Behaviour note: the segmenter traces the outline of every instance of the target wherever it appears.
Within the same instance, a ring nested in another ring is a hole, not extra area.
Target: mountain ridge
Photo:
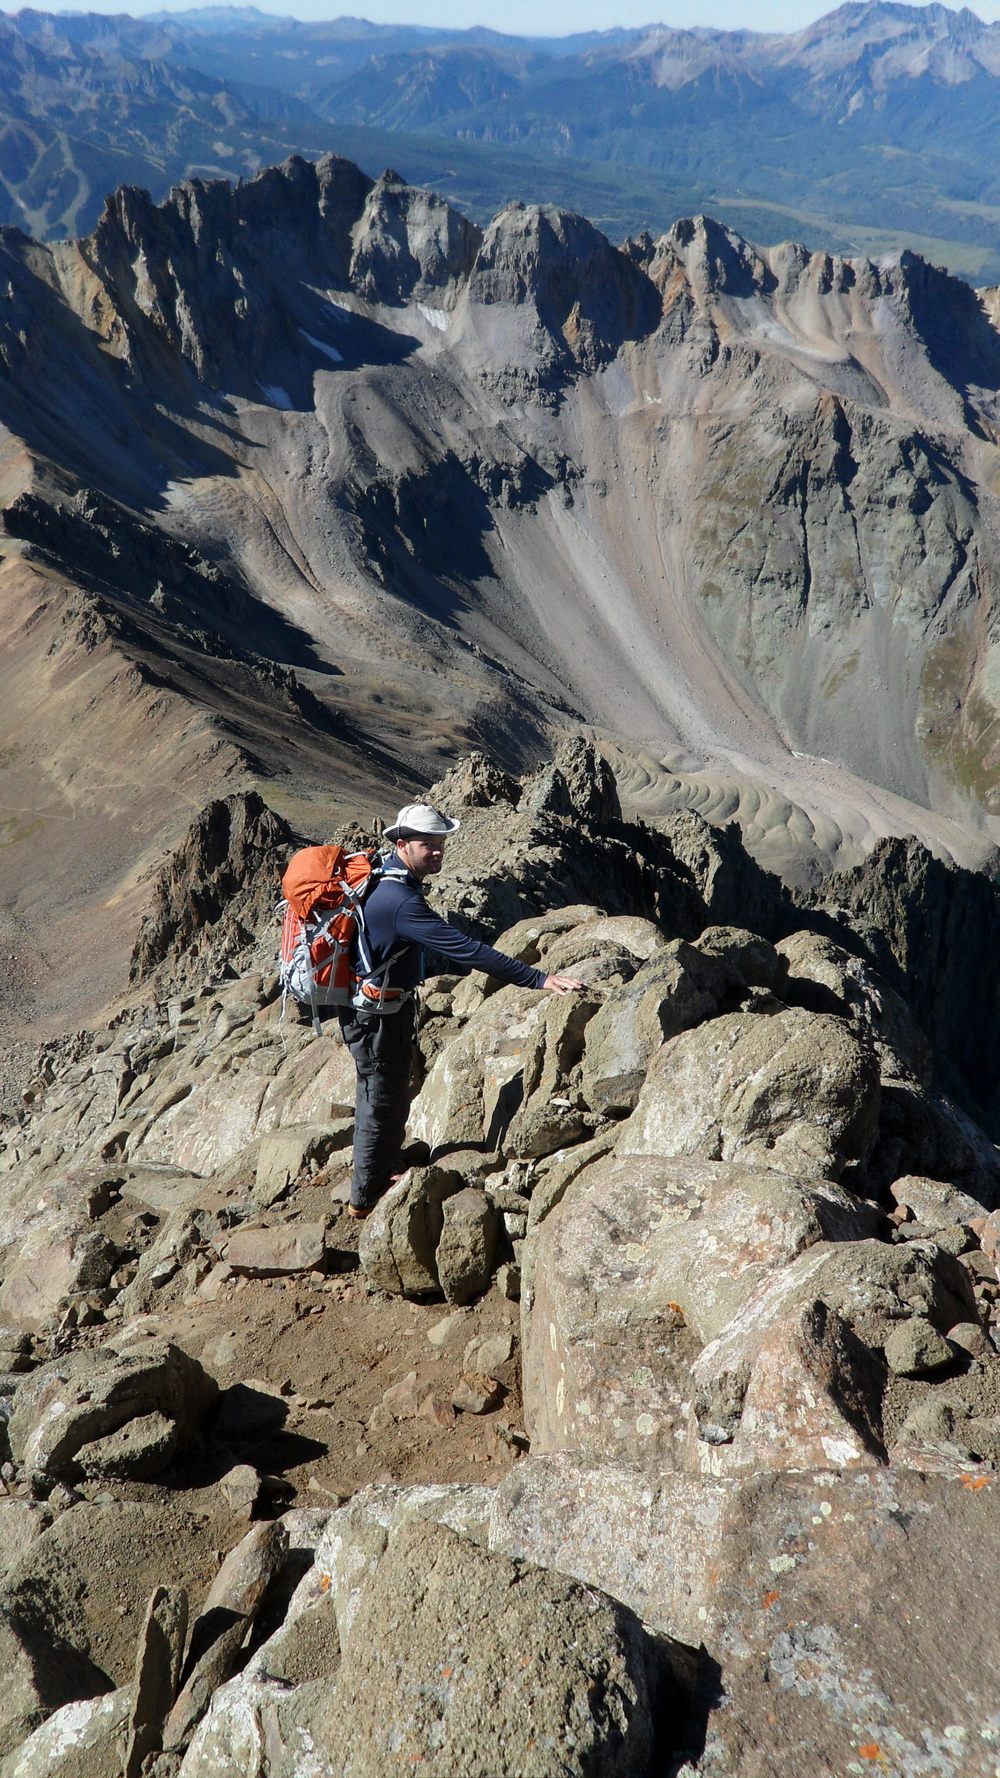
[[[337,760],[336,819],[373,783],[395,803],[465,746],[482,746],[521,769],[569,725],[603,734],[651,813],[686,802],[736,816],[766,864],[800,878],[859,861],[879,836],[910,834],[970,865],[989,861],[998,829],[995,735],[997,366],[1000,340],[973,292],[910,255],[882,264],[752,245],[708,217],[616,248],[581,216],[514,203],[482,231],[435,195],[332,159],[288,162],[245,184],[189,182],[158,207],[142,191],[121,190],[83,241],[40,245],[14,230],[0,232],[0,272],[9,292],[0,335],[0,414],[9,432],[0,474],[12,632],[48,682],[47,648],[69,588],[162,683],[165,761],[175,745],[199,797],[254,784],[302,831],[331,809],[326,759]],[[47,783],[45,823],[66,803],[63,745],[22,704],[9,731],[24,780]],[[94,871],[110,907],[122,887],[104,833],[127,818],[129,768],[91,808]],[[137,859],[184,815],[165,770],[157,801],[136,803]],[[4,891],[24,910],[20,840],[0,860]],[[131,666],[119,681],[126,726]]]
[[[362,156],[372,174],[402,160],[409,179],[443,188],[482,225],[510,198],[547,198],[546,179],[559,182],[560,203],[589,213],[620,239],[644,220],[664,229],[679,215],[710,209],[744,234],[758,234],[762,216],[787,232],[784,215],[810,246],[844,251],[897,249],[907,241],[969,276],[1000,281],[991,227],[1000,211],[994,176],[998,28],[945,9],[863,4],[858,0],[797,34],[647,30],[553,40],[381,26],[346,19],[321,25],[251,16],[219,24],[175,14],[156,21],[27,13],[0,22],[0,64],[6,71],[7,111],[0,121],[0,215],[51,237],[93,227],[103,193],[123,180],[148,184],[158,200],[181,176],[251,175],[291,151]]]

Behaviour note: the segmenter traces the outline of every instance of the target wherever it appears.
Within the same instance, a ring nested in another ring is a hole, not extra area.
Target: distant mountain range
[[[0,17],[0,218],[48,239],[92,228],[107,192],[122,181],[146,186],[156,198],[184,176],[246,176],[292,152],[348,154],[374,174],[390,163],[412,181],[431,185],[482,222],[507,200],[553,201],[586,214],[617,239],[643,227],[665,228],[679,215],[707,210],[751,237],[876,255],[908,244],[977,282],[1000,282],[1000,26],[940,5],[914,7],[874,2],[846,4],[805,30],[790,35],[651,28],[541,39],[374,24],[347,17],[317,24],[272,17],[253,8],[214,7],[142,18],[29,13]]]

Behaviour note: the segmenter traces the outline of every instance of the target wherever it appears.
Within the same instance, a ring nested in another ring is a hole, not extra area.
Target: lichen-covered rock
[[[739,1489],[735,1481],[673,1473],[652,1474],[645,1468],[573,1451],[531,1456],[517,1464],[494,1492],[489,1517],[489,1548],[552,1569],[599,1588],[633,1609],[646,1625],[695,1646],[703,1641],[726,1528],[727,1507]]]
[[[331,1681],[327,1672],[318,1679],[291,1686],[282,1678],[263,1672],[253,1677],[242,1673],[218,1688],[178,1767],[175,1759],[166,1770],[170,1778],[273,1778],[339,1778],[340,1766],[337,1751],[317,1747],[313,1721]]]
[[[620,946],[630,953],[639,963],[645,963],[669,941],[666,933],[653,921],[638,915],[616,915],[595,913],[590,921],[580,921],[578,930],[581,941],[586,939],[588,925],[598,926],[605,942]]]
[[[598,906],[587,904],[574,904],[569,906],[552,908],[521,920],[501,933],[496,939],[496,946],[507,954],[537,967],[547,962],[548,953],[561,935],[587,926],[596,921],[603,925],[606,917]]]
[[[748,1756],[758,1778],[787,1778],[789,1755],[811,1772],[819,1758],[832,1770],[890,1762],[900,1773],[918,1772],[927,1747],[935,1747],[941,1778],[993,1778],[997,1638],[991,1598],[993,1552],[1000,1552],[999,1496],[988,1471],[944,1460],[934,1475],[879,1468],[841,1473],[827,1466],[730,1481],[688,1476],[653,1477],[635,1470],[563,1454],[528,1460],[514,1469],[495,1495],[490,1521],[490,1547],[561,1570],[630,1604],[647,1622],[704,1648],[725,1674],[726,1707],[708,1710],[704,1762],[723,1778],[745,1778]],[[982,1632],[969,1639],[969,1616]]]
[[[313,1732],[322,1748],[337,1734],[343,1778],[383,1778],[392,1758],[420,1764],[431,1778],[518,1778],[529,1771],[541,1778],[651,1778],[682,1737],[694,1659],[677,1644],[653,1643],[633,1616],[610,1598],[565,1577],[488,1552],[439,1525],[413,1519],[395,1534],[358,1608],[337,1679]]]
[[[250,1029],[239,1046],[239,1065],[235,1067],[232,1047],[224,1041],[208,1041],[195,1066],[189,1050],[183,1049],[138,1090],[127,1106],[123,1125],[129,1157],[149,1165],[181,1167],[203,1174],[217,1173],[253,1142],[283,1127],[328,1123],[332,1106],[338,1119],[354,1111],[355,1073],[352,1058],[337,1034],[320,1038],[290,1023],[285,1027],[273,1024]]]
[[[844,1468],[886,1461],[882,1404],[886,1388],[885,1343],[892,1326],[918,1314],[942,1330],[975,1313],[971,1285],[956,1260],[915,1242],[903,1248],[869,1240],[813,1246],[757,1287],[720,1336],[708,1344],[693,1363],[690,1375],[695,1411],[690,1430],[690,1463],[717,1474],[830,1464]]]
[[[680,1155],[772,1166],[802,1178],[838,1178],[850,1162],[863,1161],[873,1148],[878,1129],[879,1077],[875,1054],[841,1019],[789,1009],[771,1016],[742,1013],[726,1015],[676,1037],[654,1056],[634,1112],[623,1132],[618,1148],[622,1153]]]
[[[67,1703],[48,1717],[0,1767],[0,1778],[104,1778],[123,1771],[132,1697],[126,1687],[105,1694]]]
[[[830,1237],[851,1241],[871,1230],[872,1212],[830,1181],[804,1185],[769,1168],[616,1154],[595,1161],[581,1173],[528,1240],[533,1296],[523,1310],[525,1416],[535,1451],[574,1449],[618,1457],[628,1451],[639,1464],[679,1465],[690,1389],[689,1368],[701,1347],[725,1329],[762,1284],[800,1254]]]
[[[0,1695],[0,1756],[17,1757],[17,1751],[52,1712],[75,1699],[91,1697],[107,1689],[107,1680],[97,1666],[84,1654],[27,1624],[5,1603],[0,1606],[0,1653],[4,1682]]]
[[[713,1368],[716,1341],[692,1369],[694,1413],[690,1430],[691,1461],[706,1473],[727,1474],[806,1466],[847,1468],[887,1461],[880,1420],[885,1375],[875,1356],[857,1336],[849,1321],[821,1299],[794,1302],[762,1332],[745,1367]]]
[[[423,1484],[409,1487],[374,1486],[361,1490],[349,1503],[332,1517],[316,1548],[313,1570],[325,1595],[329,1594],[335,1610],[341,1641],[346,1643],[366,1589],[387,1547],[391,1534],[415,1516],[439,1521],[464,1536],[485,1540],[492,1491],[484,1487]]]
[[[788,1778],[789,1772],[885,1771],[908,1775],[931,1769],[942,1778],[995,1778],[996,1664],[1000,1656],[1000,1636],[993,1598],[993,1565],[1000,1557],[1000,1496],[992,1477],[950,1463],[937,1475],[879,1469],[840,1475],[820,1470],[771,1475],[748,1483],[729,1509],[725,1551],[715,1571],[704,1641],[724,1665],[726,1702],[708,1716],[705,1764],[719,1778]]]

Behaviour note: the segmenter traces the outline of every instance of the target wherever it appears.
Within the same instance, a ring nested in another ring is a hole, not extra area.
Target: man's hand
[[[547,975],[543,985],[545,990],[558,994],[564,994],[582,990],[586,985],[583,981],[572,977],[559,975]]]

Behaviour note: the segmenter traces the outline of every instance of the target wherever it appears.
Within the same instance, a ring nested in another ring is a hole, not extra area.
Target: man
[[[357,1221],[365,1218],[389,1185],[403,1142],[409,1106],[409,1084],[415,1035],[415,992],[423,978],[427,951],[464,969],[475,968],[506,983],[562,994],[583,988],[583,982],[567,976],[549,975],[472,939],[444,921],[426,904],[422,884],[442,869],[446,839],[461,825],[427,803],[406,805],[384,835],[396,847],[383,864],[385,871],[364,906],[364,961],[373,996],[370,1008],[339,1011],[342,1033],[356,1064],[357,1081],[353,1179],[348,1214]]]

